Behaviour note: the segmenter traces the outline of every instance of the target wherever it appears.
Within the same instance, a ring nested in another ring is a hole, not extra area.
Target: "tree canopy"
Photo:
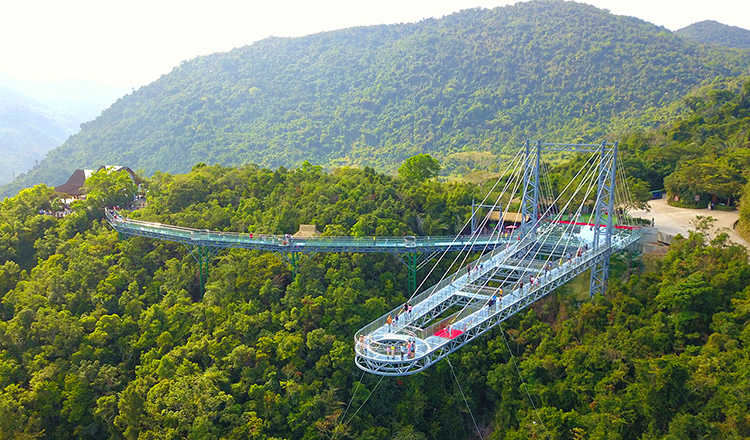
[[[750,49],[750,30],[724,24],[711,20],[705,20],[675,31],[677,35],[702,43],[716,44],[733,48]]]
[[[112,167],[102,169],[90,176],[86,181],[83,188],[87,196],[86,200],[87,204],[101,211],[104,206],[120,206],[125,207],[130,205],[133,201],[137,193],[137,187],[135,182],[129,173],[123,170],[116,170]]]
[[[692,207],[705,207],[709,200],[733,206],[743,193],[750,170],[750,128],[750,80],[746,76],[733,79],[718,81],[687,96],[684,100],[690,110],[662,127],[645,132],[634,132],[624,137],[620,143],[623,156],[623,165],[630,177],[647,183],[653,191],[666,188],[673,203],[675,195],[680,205]],[[697,194],[699,201],[694,201]]]
[[[498,328],[450,357],[461,391],[445,361],[416,376],[383,379],[363,374],[353,365],[353,333],[364,324],[404,301],[407,272],[392,256],[372,254],[322,254],[305,261],[295,278],[273,254],[239,250],[223,251],[212,264],[205,295],[199,296],[196,264],[180,245],[141,238],[122,240],[84,204],[64,219],[38,213],[56,203],[53,190],[40,185],[0,204],[0,438],[204,438],[311,439],[472,438],[473,426],[461,394],[465,394],[485,438],[637,438],[749,437],[747,388],[750,267],[745,249],[729,244],[721,233],[710,240],[697,232],[676,240],[665,257],[642,260],[626,253],[613,259],[610,287],[605,296],[592,299],[574,283],[558,289],[552,296],[503,324],[504,336]],[[149,183],[148,207],[130,215],[141,219],[224,231],[293,232],[301,222],[321,225],[327,234],[410,235],[417,226],[428,234],[457,233],[469,214],[471,199],[489,188],[432,179],[410,183],[367,169],[342,168],[330,173],[310,165],[297,169],[202,165],[183,175],[156,173]],[[447,267],[439,266],[426,282],[432,284]]]
[[[399,176],[411,181],[420,182],[437,176],[440,170],[440,163],[427,154],[420,154],[409,158],[398,169]]]

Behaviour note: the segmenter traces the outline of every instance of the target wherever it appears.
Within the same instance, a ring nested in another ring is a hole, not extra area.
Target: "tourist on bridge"
[[[391,331],[393,320],[391,316],[392,315],[388,315],[386,322],[388,326],[388,330]]]

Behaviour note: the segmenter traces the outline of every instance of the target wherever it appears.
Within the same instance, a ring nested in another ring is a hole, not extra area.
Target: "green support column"
[[[424,252],[393,253],[393,255],[407,267],[408,273],[407,285],[408,295],[410,296],[417,291],[418,281],[417,275],[419,270],[427,264],[437,255],[441,253],[441,251],[435,251],[430,253]]]
[[[201,299],[205,292],[205,285],[207,281],[209,273],[209,263],[216,255],[220,249],[208,246],[190,245],[184,244],[188,251],[198,264],[198,268],[200,291]]]
[[[415,252],[406,254],[404,261],[408,269],[408,291],[409,295],[413,295],[416,291],[417,287],[417,275],[419,259],[419,254]]]
[[[300,262],[300,256],[298,252],[290,252],[288,256],[289,266],[289,267],[293,274],[294,278],[297,276]]]
[[[209,263],[210,259],[209,254],[210,248],[201,246],[197,250],[199,257],[198,261],[199,267],[199,271],[200,293],[202,298],[205,292],[205,284],[207,280],[209,273]]]
[[[295,251],[284,252],[274,251],[274,255],[291,271],[295,278],[298,274],[298,270],[301,265],[307,260],[317,253],[315,252],[306,253]]]

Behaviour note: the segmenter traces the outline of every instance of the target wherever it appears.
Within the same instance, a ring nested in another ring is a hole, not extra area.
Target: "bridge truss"
[[[640,230],[630,222],[626,208],[633,205],[628,194],[626,177],[617,166],[617,143],[585,144],[553,144],[527,141],[517,155],[508,163],[506,171],[495,186],[504,185],[500,195],[489,201],[489,194],[478,206],[506,210],[520,199],[521,226],[511,232],[497,231],[505,245],[486,249],[478,259],[468,262],[468,254],[457,257],[439,283],[411,297],[408,303],[387,313],[361,329],[354,336],[356,365],[365,371],[379,375],[402,376],[422,371],[584,272],[590,271],[590,294],[605,292],[611,254],[632,246],[640,237]],[[542,152],[574,152],[588,155],[587,161],[565,188],[554,188],[544,172]],[[472,231],[483,231],[483,225],[472,224]]]

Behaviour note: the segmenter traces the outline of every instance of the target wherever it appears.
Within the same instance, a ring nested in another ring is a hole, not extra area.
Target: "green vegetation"
[[[750,199],[748,179],[750,131],[750,84],[745,76],[750,60],[747,52],[697,45],[636,19],[615,16],[579,3],[540,1],[492,10],[473,10],[415,24],[356,28],[295,39],[270,39],[227,53],[198,58],[116,103],[6,192],[31,182],[63,180],[76,167],[118,162],[154,174],[145,183],[149,205],[133,217],[202,229],[279,234],[296,232],[300,224],[315,224],[328,235],[450,235],[460,233],[474,199],[482,198],[489,184],[435,180],[436,174],[462,174],[479,169],[497,170],[506,145],[517,147],[525,137],[588,141],[621,132],[621,157],[638,203],[648,198],[648,190],[665,188],[689,205],[695,194],[730,204]],[[102,220],[102,206],[130,201],[136,187],[125,173],[97,173],[87,182],[88,198],[61,220],[38,212],[61,207],[55,192],[41,184],[0,202],[0,438],[381,439],[472,438],[473,424],[446,361],[419,375],[397,379],[365,376],[353,364],[352,336],[359,327],[405,300],[408,271],[389,254],[327,254],[310,257],[294,277],[272,253],[226,250],[213,262],[203,298],[195,261],[180,245],[139,238],[121,240]],[[750,268],[746,251],[711,232],[711,220],[702,218],[697,232],[677,239],[664,258],[642,260],[631,254],[616,255],[608,294],[589,300],[584,279],[566,286],[522,314],[452,356],[451,363],[486,439],[629,439],[750,438],[750,378]],[[563,158],[551,167],[550,182],[559,186],[573,177],[581,158]],[[740,203],[741,227],[750,229],[750,203]],[[336,165],[373,165],[392,174]],[[425,283],[430,286],[446,268],[440,266]],[[656,130],[632,131],[664,121]]]
[[[415,156],[408,158],[401,167],[398,168],[398,172],[399,176],[407,180],[420,182],[437,176],[440,170],[440,163],[429,155],[425,154],[420,154]]]
[[[94,209],[101,210],[107,206],[129,206],[132,202],[137,194],[137,186],[129,174],[123,171],[116,171],[112,168],[105,168],[91,175],[86,181],[84,185],[84,190],[87,195],[86,200],[86,204]]]
[[[472,438],[473,426],[447,363],[442,362],[423,374],[399,379],[364,376],[353,364],[352,335],[361,325],[403,301],[407,272],[389,255],[321,254],[305,262],[295,280],[273,254],[235,250],[223,252],[214,262],[204,298],[198,299],[196,264],[179,245],[138,238],[123,241],[99,219],[101,213],[88,202],[62,220],[36,213],[55,204],[54,192],[38,185],[0,203],[0,438],[162,438],[313,439]],[[750,268],[745,250],[728,244],[723,234],[709,242],[705,235],[693,234],[676,242],[664,259],[640,262],[631,254],[616,257],[608,295],[591,300],[573,285],[505,324],[509,346],[498,329],[452,356],[453,366],[486,438],[499,439],[541,438],[571,439],[706,438],[750,438],[748,391]],[[307,163],[297,170],[199,165],[186,175],[156,173],[148,184],[149,206],[134,217],[201,228],[276,233],[293,232],[300,223],[318,223],[329,234],[455,233],[469,213],[471,200],[485,190],[474,185],[393,178],[368,169],[340,169],[329,174]],[[99,188],[116,188],[118,173],[102,174]]]
[[[717,77],[732,77],[748,72],[750,53],[714,46],[708,47],[680,38],[660,27],[629,17],[616,16],[580,3],[544,0],[489,10],[475,9],[417,23],[356,28],[295,38],[271,38],[245,47],[184,62],[169,74],[123,98],[53,152],[36,168],[0,192],[9,195],[38,183],[61,184],[75,168],[97,167],[102,164],[121,164],[150,173],[157,171],[183,173],[199,162],[228,166],[254,163],[272,168],[299,166],[306,160],[330,169],[346,165],[369,166],[392,173],[407,158],[424,152],[441,161],[444,174],[463,174],[484,166],[496,172],[498,158],[507,149],[515,149],[527,138],[572,142],[619,138],[621,133],[663,122],[680,110],[681,99],[692,89]]]
[[[710,20],[699,22],[678,30],[674,33],[680,36],[700,43],[715,44],[731,48],[750,49],[750,30],[726,25]]]
[[[684,101],[690,110],[669,123],[657,129],[644,132],[634,132],[624,137],[619,145],[626,174],[638,184],[644,182],[650,190],[666,188],[671,202],[686,207],[705,207],[708,201],[734,206],[741,195],[750,170],[750,156],[747,151],[750,146],[750,81],[746,76],[734,79],[718,81],[686,97]],[[700,197],[698,202],[693,201],[696,194]]]

